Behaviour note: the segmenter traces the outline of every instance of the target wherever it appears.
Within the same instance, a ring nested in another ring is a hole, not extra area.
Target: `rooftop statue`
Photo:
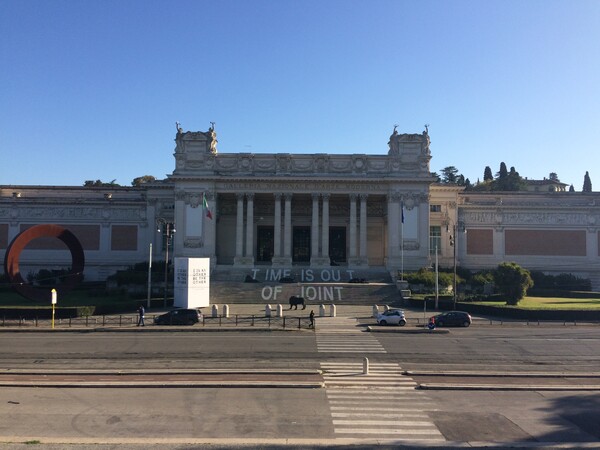
[[[211,123],[211,127],[209,128],[210,140],[210,152],[213,154],[217,154],[217,142],[218,144],[217,136],[216,132],[214,128],[215,122],[209,122]]]

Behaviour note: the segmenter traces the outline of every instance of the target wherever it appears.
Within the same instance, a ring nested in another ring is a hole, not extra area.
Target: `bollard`
[[[324,317],[325,315],[325,307],[322,303],[319,307],[319,317]]]
[[[211,309],[211,317],[215,318],[218,317],[218,305],[214,304]]]
[[[363,360],[363,373],[364,375],[368,375],[369,373],[369,361],[367,357],[364,357]]]
[[[223,305],[223,317],[228,318],[229,318],[229,305]]]
[[[385,312],[389,311],[390,307],[388,305],[384,305],[384,312]]]
[[[372,313],[373,317],[377,317],[379,313],[379,309],[377,305],[373,305],[372,309]]]
[[[333,304],[331,304],[330,307],[330,317],[336,317],[336,306]]]
[[[269,304],[268,303],[265,307],[265,317],[271,317],[271,305]]]
[[[281,304],[278,304],[277,307],[277,317],[283,317],[283,308]]]

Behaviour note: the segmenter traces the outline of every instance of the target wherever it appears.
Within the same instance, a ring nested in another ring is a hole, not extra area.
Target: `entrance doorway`
[[[257,255],[256,262],[271,262],[274,252],[274,228],[269,226],[258,226],[257,229],[257,248],[256,255]]]
[[[329,253],[332,263],[346,263],[346,227],[330,227],[329,232]]]
[[[293,244],[292,261],[295,263],[302,263],[310,261],[311,253],[311,232],[310,227],[293,227]]]

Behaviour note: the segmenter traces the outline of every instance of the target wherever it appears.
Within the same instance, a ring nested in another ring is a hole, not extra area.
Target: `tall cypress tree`
[[[493,177],[491,169],[489,166],[486,166],[484,170],[484,174],[483,178],[484,182],[493,180]]]
[[[585,192],[592,192],[592,185],[588,170],[586,172],[584,178],[583,188],[582,191]]]

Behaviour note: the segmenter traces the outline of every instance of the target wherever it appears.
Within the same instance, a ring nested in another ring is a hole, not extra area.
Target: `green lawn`
[[[522,309],[529,310],[600,310],[600,299],[557,298],[555,297],[532,297],[526,296],[516,307]],[[514,308],[515,306],[506,305],[505,302],[471,302],[475,304],[500,307]]]

